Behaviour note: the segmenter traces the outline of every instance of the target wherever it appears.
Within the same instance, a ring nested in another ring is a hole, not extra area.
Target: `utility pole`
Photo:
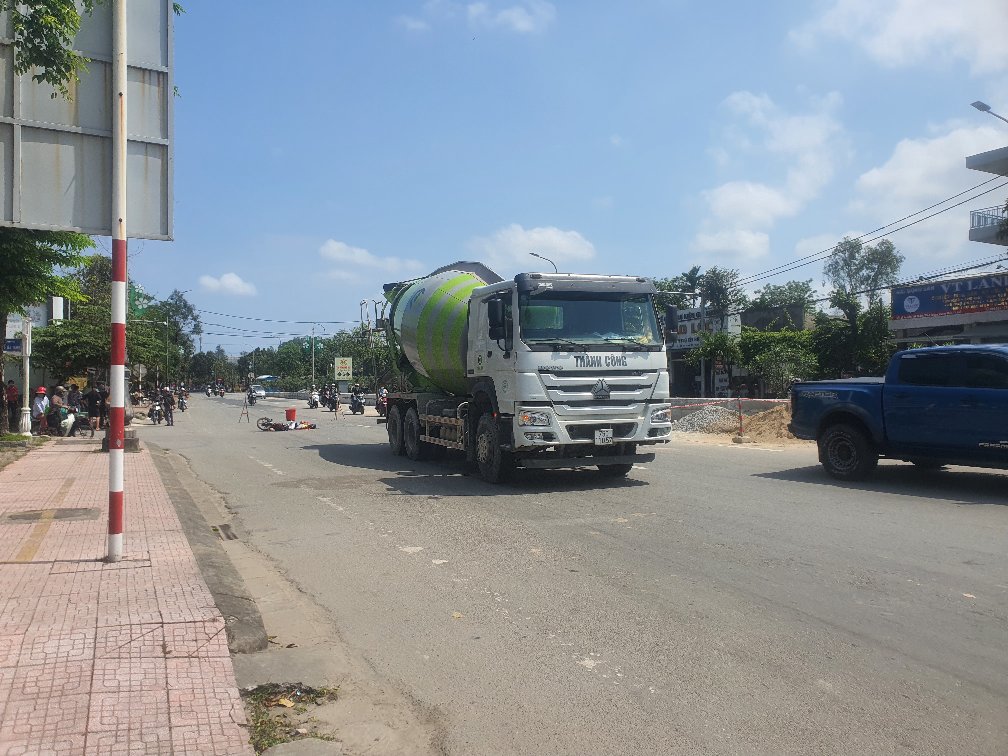
[[[315,325],[313,322],[312,326],[311,345],[311,350],[312,366],[311,370],[312,374],[312,385],[315,385]]]

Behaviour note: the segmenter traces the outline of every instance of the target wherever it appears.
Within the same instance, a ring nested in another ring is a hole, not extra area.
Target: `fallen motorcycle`
[[[271,418],[267,417],[262,417],[257,420],[257,427],[262,431],[268,432],[272,431],[281,432],[279,431],[317,429],[316,424],[304,421],[275,421]]]

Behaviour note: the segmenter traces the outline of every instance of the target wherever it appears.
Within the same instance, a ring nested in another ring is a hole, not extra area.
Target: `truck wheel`
[[[404,450],[404,434],[402,413],[399,405],[393,405],[389,411],[388,418],[386,423],[390,449],[394,455],[401,456]]]
[[[504,482],[509,478],[515,467],[513,456],[510,452],[501,448],[499,424],[496,419],[489,414],[483,414],[479,419],[476,438],[476,460],[481,477],[487,482],[496,484]]]
[[[426,458],[426,444],[420,440],[421,428],[417,409],[411,406],[406,412],[404,421],[402,434],[405,453],[408,458],[413,461],[419,461]]]
[[[852,425],[840,423],[829,427],[822,433],[818,441],[820,458],[825,469],[832,477],[842,480],[860,480],[869,476],[878,465],[878,457],[873,444],[863,431]]]

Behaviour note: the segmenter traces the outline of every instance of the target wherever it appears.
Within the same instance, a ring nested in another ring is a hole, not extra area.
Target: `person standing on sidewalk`
[[[5,397],[8,426],[8,430],[12,432],[17,432],[19,426],[15,424],[20,419],[20,395],[13,379],[9,379],[5,391]]]
[[[87,410],[91,433],[91,437],[93,438],[98,427],[102,398],[96,387],[92,385],[89,391],[83,395],[84,405]]]
[[[173,411],[175,407],[175,400],[172,392],[166,385],[162,390],[162,405],[166,421],[166,426],[173,426]]]

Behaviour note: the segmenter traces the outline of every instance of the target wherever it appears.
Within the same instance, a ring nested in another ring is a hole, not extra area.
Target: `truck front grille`
[[[625,422],[621,423],[605,423],[571,424],[566,425],[566,429],[569,436],[572,440],[594,440],[594,434],[596,430],[600,430],[604,428],[611,428],[613,433],[613,437],[621,439],[632,437],[636,430],[637,424],[632,422]]]

